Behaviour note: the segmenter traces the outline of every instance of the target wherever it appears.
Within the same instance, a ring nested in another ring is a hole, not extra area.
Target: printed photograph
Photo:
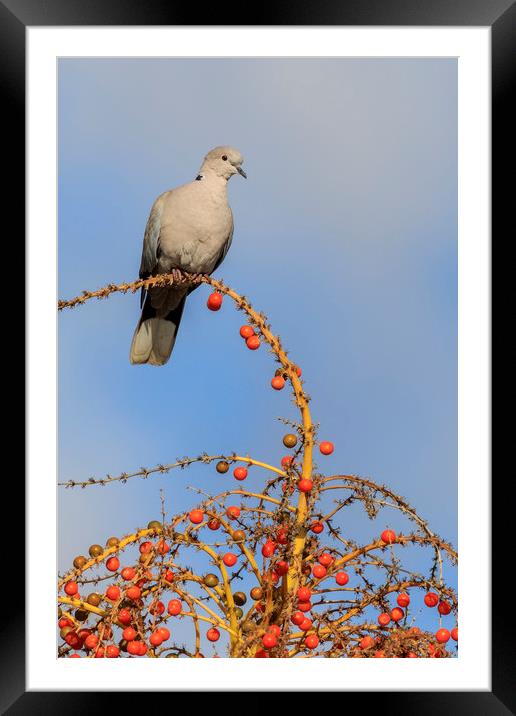
[[[452,658],[458,657],[457,450],[457,60],[453,58],[98,58],[61,58],[58,62],[58,549],[56,649],[58,658]]]

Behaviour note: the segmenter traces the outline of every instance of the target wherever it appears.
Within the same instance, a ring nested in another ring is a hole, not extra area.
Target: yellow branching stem
[[[89,659],[103,654],[105,648],[116,654],[115,635],[122,651],[135,656],[143,641],[148,657],[202,657],[204,624],[214,628],[205,635],[215,642],[223,631],[229,657],[246,658],[271,655],[278,658],[345,657],[370,657],[379,649],[384,656],[449,656],[451,651],[436,642],[434,634],[408,627],[409,610],[401,620],[384,627],[375,622],[376,614],[390,609],[389,595],[406,598],[419,590],[433,591],[439,603],[439,627],[448,613],[457,618],[457,596],[444,581],[443,556],[456,565],[457,551],[432,531],[427,523],[403,497],[369,479],[347,474],[327,476],[313,473],[316,430],[299,368],[289,357],[279,337],[273,333],[267,317],[220,279],[177,271],[172,274],[107,286],[58,303],[59,311],[119,293],[174,285],[191,286],[203,283],[232,300],[261,340],[267,344],[278,366],[276,372],[290,387],[299,416],[295,421],[279,418],[295,435],[285,435],[284,442],[292,451],[281,467],[238,453],[184,457],[168,464],[81,481],[69,480],[58,483],[65,488],[100,486],[181,470],[194,465],[217,463],[217,472],[225,473],[232,467],[254,467],[269,474],[262,489],[227,489],[215,494],[189,485],[199,498],[194,510],[181,512],[166,520],[162,494],[162,518],[119,539],[110,538],[104,547],[90,546],[89,557],[77,556],[73,567],[57,580],[61,638],[58,656],[69,657],[71,651],[85,651]],[[411,533],[379,532],[367,545],[354,542],[337,521],[345,507],[358,503],[369,519],[375,519],[381,510],[397,510],[410,524]],[[400,551],[408,547],[428,548],[432,564],[425,577],[402,567]],[[191,648],[173,641],[176,619],[192,619],[194,634]],[[77,591],[90,583],[102,589],[108,579],[108,588],[85,598]],[[339,495],[332,505],[318,510],[319,499]],[[196,567],[184,563],[187,555],[196,555]],[[298,484],[301,479],[312,482],[312,487]]]

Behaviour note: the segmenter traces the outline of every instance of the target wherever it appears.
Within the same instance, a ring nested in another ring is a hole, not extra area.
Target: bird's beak
[[[242,170],[241,166],[238,166],[236,167],[238,172],[243,178],[247,179],[247,176],[243,169]]]

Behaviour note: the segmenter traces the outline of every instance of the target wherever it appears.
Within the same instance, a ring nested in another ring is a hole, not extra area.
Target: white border
[[[378,690],[490,690],[490,494],[489,393],[490,139],[490,28],[209,28],[37,28],[28,28],[28,213],[28,427],[27,690],[102,689],[212,690],[307,689]],[[459,99],[459,550],[461,557],[459,576],[461,642],[458,659],[449,660],[232,660],[230,667],[226,660],[68,660],[55,658],[55,573],[39,555],[56,553],[56,505],[53,483],[56,472],[56,293],[49,288],[56,286],[56,57],[61,56],[222,56],[221,48],[232,48],[232,56],[379,56],[458,57]]]

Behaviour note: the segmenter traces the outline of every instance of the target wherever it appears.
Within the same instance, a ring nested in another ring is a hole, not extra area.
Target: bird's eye
[[[223,161],[227,161],[228,158],[227,155],[222,155],[222,157],[221,157]]]

